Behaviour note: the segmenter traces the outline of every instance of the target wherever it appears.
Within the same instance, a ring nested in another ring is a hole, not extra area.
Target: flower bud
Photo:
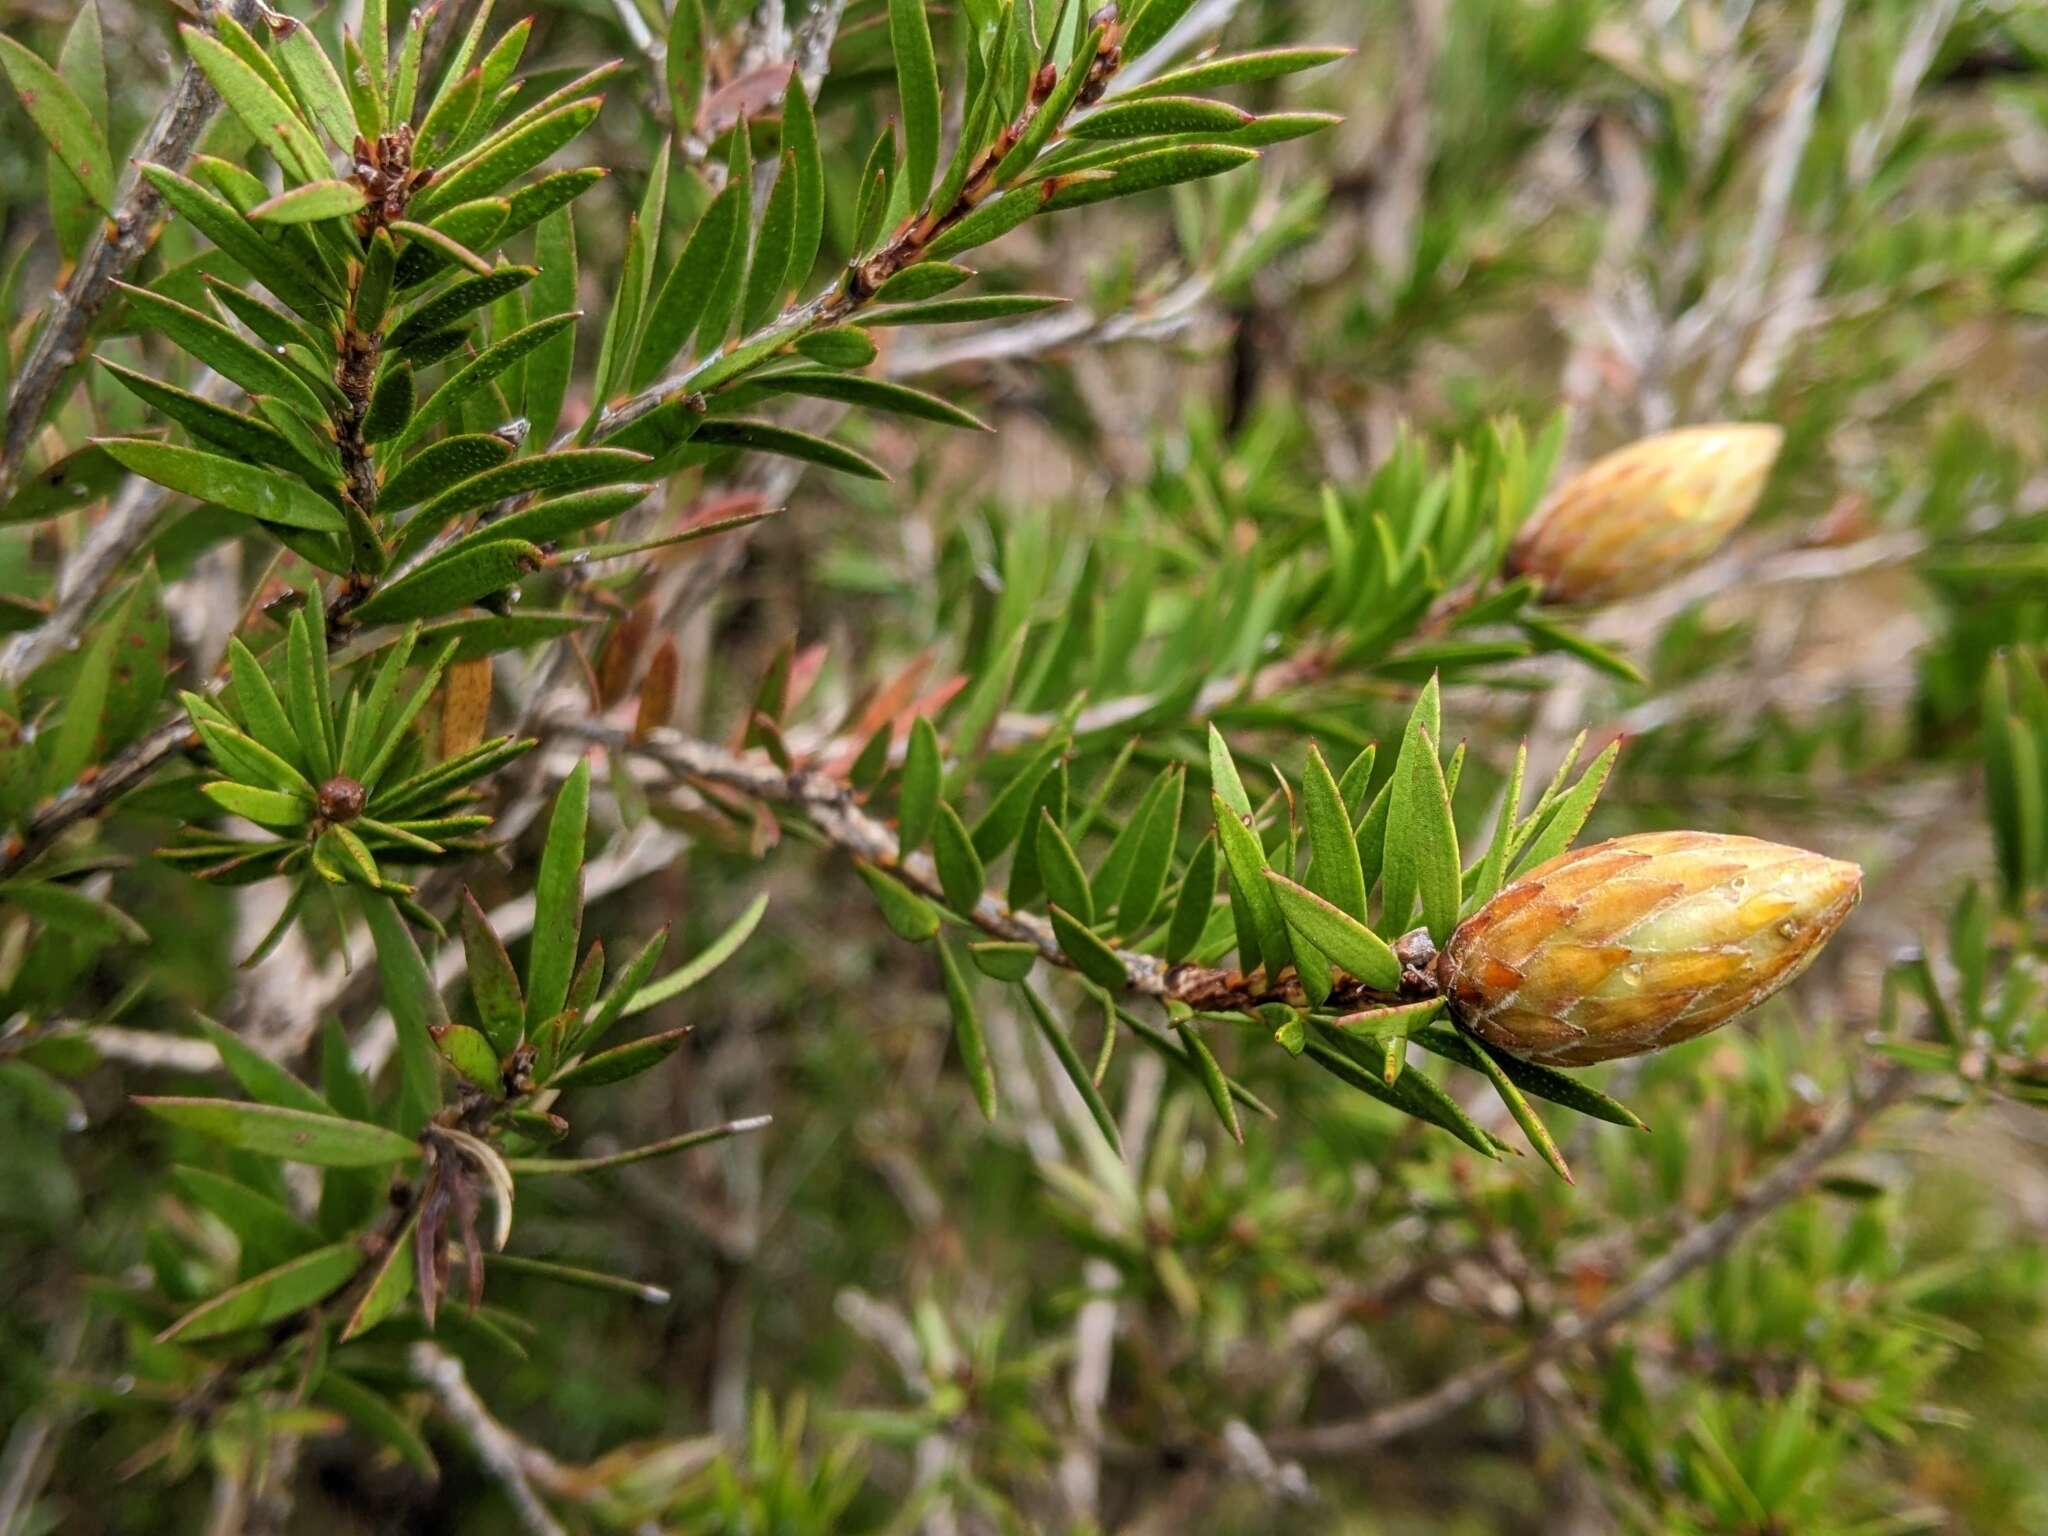
[[[1669,580],[1708,556],[1752,512],[1781,445],[1784,432],[1775,425],[1725,424],[1674,430],[1646,437],[1599,459],[1557,489],[1522,529],[1510,557],[1513,571],[1540,579],[1545,597],[1561,603],[1603,602],[1638,594]]]
[[[1477,1037],[1525,1060],[1552,1066],[1578,1066],[1663,1048],[1705,1033],[1757,1006],[1803,971],[1860,898],[1861,870],[1854,864],[1751,838],[1682,830],[1623,837],[1560,855],[1511,883],[1455,931],[1438,960],[1438,979],[1456,1018]]]

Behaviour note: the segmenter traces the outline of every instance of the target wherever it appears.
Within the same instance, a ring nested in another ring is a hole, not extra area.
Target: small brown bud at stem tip
[[[352,778],[337,775],[321,784],[317,792],[317,803],[320,815],[329,822],[342,823],[350,821],[361,815],[366,806],[367,794],[362,784]]]
[[[1437,977],[1459,1023],[1485,1041],[1526,1060],[1550,1066],[1577,1066],[1660,1049],[1706,1033],[1757,1006],[1799,975],[1854,908],[1862,874],[1856,865],[1752,838],[1689,831],[1629,836],[1565,853],[1512,882],[1454,932],[1437,963]]]

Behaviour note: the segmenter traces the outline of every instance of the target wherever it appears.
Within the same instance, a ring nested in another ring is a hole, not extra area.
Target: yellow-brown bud
[[[1546,598],[1565,603],[1603,602],[1633,595],[1666,582],[1711,554],[1753,510],[1782,443],[1783,431],[1775,425],[1724,424],[1680,429],[1648,436],[1601,458],[1560,486],[1522,529],[1511,555],[1512,569],[1540,580]]]
[[[1861,870],[1853,864],[1752,838],[1685,831],[1628,836],[1562,854],[1511,883],[1455,931],[1438,961],[1438,978],[1458,1020],[1481,1039],[1525,1060],[1553,1066],[1577,1066],[1651,1051],[1704,1034],[1758,1005],[1802,972],[1860,898]]]

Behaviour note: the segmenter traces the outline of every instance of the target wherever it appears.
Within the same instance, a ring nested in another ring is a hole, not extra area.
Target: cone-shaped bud
[[[1559,855],[1510,884],[1455,931],[1438,960],[1438,980],[1461,1024],[1486,1041],[1528,1061],[1554,1066],[1577,1066],[1663,1048],[1703,1034],[1755,1007],[1801,973],[1859,900],[1861,872],[1857,865],[1751,838],[1684,831],[1628,836]]]
[[[1596,603],[1634,595],[1666,582],[1708,556],[1751,514],[1783,440],[1782,430],[1774,425],[1724,424],[1674,430],[1646,437],[1601,458],[1559,487],[1525,525],[1512,551],[1512,569],[1540,580],[1546,598],[1561,603]]]

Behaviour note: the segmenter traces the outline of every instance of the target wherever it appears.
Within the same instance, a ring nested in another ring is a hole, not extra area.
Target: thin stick
[[[1834,1156],[1853,1142],[1875,1119],[1909,1095],[1915,1078],[1910,1070],[1892,1063],[1882,1070],[1861,1096],[1841,1106],[1812,1139],[1742,1190],[1714,1217],[1693,1224],[1663,1253],[1597,1307],[1560,1316],[1522,1348],[1452,1376],[1430,1392],[1361,1417],[1270,1434],[1266,1442],[1277,1454],[1315,1457],[1345,1457],[1365,1453],[1440,1422],[1576,1346],[1599,1338],[1642,1312],[1685,1277],[1727,1252],[1744,1233],[1804,1190]]]
[[[12,496],[27,449],[61,383],[83,354],[88,336],[115,281],[126,276],[151,248],[162,224],[161,198],[156,189],[131,166],[111,217],[99,226],[80,258],[22,366],[8,401],[4,442],[0,442],[0,504]],[[131,158],[134,163],[151,163],[177,170],[186,164],[221,101],[197,66],[188,64]],[[229,11],[240,22],[253,25],[258,9],[257,0],[228,0]],[[201,16],[210,17],[219,7],[219,0],[201,0]]]

